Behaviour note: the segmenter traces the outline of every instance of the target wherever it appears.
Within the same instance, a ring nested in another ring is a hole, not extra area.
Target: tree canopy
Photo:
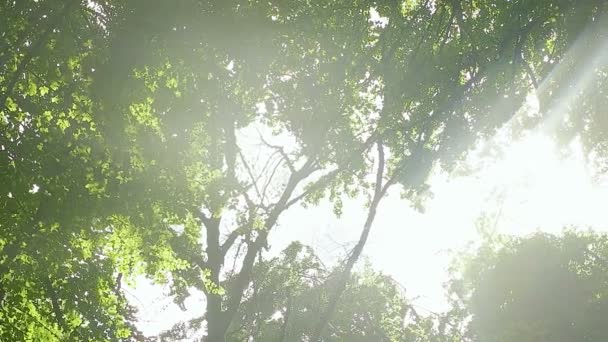
[[[588,232],[567,231],[561,236],[540,233],[524,238],[508,238],[504,241],[488,241],[476,252],[463,259],[463,266],[451,282],[449,287],[456,301],[455,311],[462,310],[458,316],[471,318],[467,324],[467,337],[474,341],[603,341],[608,335],[603,319],[608,308],[606,297],[607,235]]]
[[[427,180],[432,170],[452,171],[478,140],[492,136],[505,122],[517,122],[522,129],[540,123],[564,140],[579,135],[601,171],[606,157],[606,54],[598,50],[607,38],[604,0],[428,1],[160,0],[9,0],[0,2],[0,215],[0,340],[107,341],[144,339],[135,327],[134,311],[124,296],[121,285],[143,275],[170,286],[176,303],[183,303],[192,288],[206,293],[206,314],[198,320],[209,341],[302,336],[321,341],[375,337],[388,340],[410,339],[410,332],[393,320],[409,310],[395,283],[369,269],[350,276],[370,234],[379,204],[389,189],[397,188],[412,205],[421,208],[429,191]],[[358,243],[338,267],[319,267],[312,252],[296,244],[277,259],[265,258],[269,234],[278,227],[282,215],[296,204],[315,205],[328,198],[339,216],[344,198],[363,196],[369,200]],[[532,93],[540,100],[536,114],[520,115]],[[273,298],[267,307],[251,307],[253,295]],[[438,332],[431,322],[419,322],[428,335]],[[314,280],[292,276],[296,272],[314,273]],[[282,319],[270,319],[278,311]]]

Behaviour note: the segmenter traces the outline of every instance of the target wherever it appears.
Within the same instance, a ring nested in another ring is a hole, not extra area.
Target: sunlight
[[[443,283],[449,278],[446,271],[451,259],[451,251],[458,250],[479,239],[476,218],[488,213],[494,213],[492,219],[494,227],[486,227],[503,234],[528,235],[540,229],[550,232],[560,232],[564,227],[576,225],[582,228],[593,226],[606,229],[605,222],[608,217],[601,203],[608,203],[608,187],[594,185],[582,158],[582,147],[576,142],[569,147],[572,153],[563,158],[558,155],[556,146],[551,139],[540,133],[534,133],[506,147],[502,159],[469,176],[451,178],[437,173],[431,180],[435,198],[428,203],[424,214],[413,211],[395,195],[390,196],[381,210],[376,234],[369,243],[367,253],[375,265],[394,277],[408,289],[408,297],[416,298],[415,303],[432,311],[440,311],[448,305],[443,296]],[[405,216],[407,220],[398,219]]]
[[[440,311],[446,308],[442,284],[448,279],[447,268],[450,262],[450,251],[464,248],[468,243],[479,239],[475,218],[487,213],[494,213],[493,227],[484,227],[503,234],[529,235],[539,229],[557,233],[567,226],[608,228],[605,223],[608,217],[601,203],[608,203],[608,186],[594,183],[586,162],[583,148],[579,140],[575,139],[565,148],[559,147],[550,136],[563,120],[566,112],[574,107],[580,91],[593,84],[599,63],[606,63],[608,48],[605,44],[592,55],[585,57],[590,61],[571,85],[567,94],[548,110],[541,107],[538,94],[542,95],[554,78],[564,72],[565,66],[558,64],[536,91],[527,95],[525,104],[490,140],[483,143],[469,156],[468,161],[476,172],[468,176],[451,178],[446,175],[436,174],[430,180],[435,198],[428,203],[426,212],[422,214],[409,210],[408,220],[391,231],[381,229],[368,245],[368,255],[378,267],[392,275],[409,290],[410,296],[425,311]],[[521,115],[533,116],[541,110],[549,115],[542,119],[541,123],[526,133],[521,139],[514,141],[509,131]],[[378,227],[391,226],[404,215],[404,204],[397,197],[390,197],[382,210],[384,216],[378,219]],[[499,149],[499,158],[493,157],[486,164],[482,150],[491,144]],[[564,58],[575,58],[581,55],[581,37]],[[395,239],[395,229],[401,229],[399,237]],[[395,258],[394,251],[399,251],[399,257]],[[423,264],[417,260],[426,260]]]
[[[559,94],[559,99],[549,108],[542,109],[550,115],[544,116],[542,128],[551,134],[558,126],[568,119],[567,113],[575,108],[578,101],[581,101],[580,96],[583,91],[594,84],[594,80],[598,77],[598,67],[608,63],[608,39],[605,39],[600,46],[594,47],[593,52],[589,53],[589,48],[583,44],[589,33],[587,30],[577,40],[573,46],[565,55],[563,59],[569,62],[557,64],[551,72],[539,86],[537,91],[538,97],[545,96],[548,92],[550,96],[552,91],[550,88],[555,79],[564,76],[565,70],[572,59],[576,60],[580,59],[584,60],[582,69],[577,70],[577,75],[573,80],[569,80],[568,90]]]
[[[586,60],[584,69],[577,72],[578,76],[569,84],[569,90],[564,94],[560,94],[561,98],[556,103],[545,111],[550,114],[544,118],[543,129],[551,132],[557,128],[564,120],[568,120],[567,113],[575,108],[578,101],[581,101],[580,96],[584,90],[594,85],[594,81],[598,76],[598,66],[605,65],[608,61],[608,38],[596,50],[594,55],[581,57]],[[564,65],[558,65],[555,69],[555,73],[553,73],[539,86],[539,93],[541,96],[548,86],[552,78],[559,74]]]
[[[434,197],[426,203],[424,213],[417,212],[400,197],[399,191],[391,191],[380,208],[374,230],[364,253],[374,266],[390,275],[407,289],[407,296],[422,313],[439,312],[448,308],[443,285],[449,279],[447,269],[453,257],[452,251],[464,249],[472,242],[478,243],[480,238],[477,220],[483,215],[493,213],[493,227],[482,227],[496,233],[526,236],[540,229],[549,232],[559,232],[565,227],[575,225],[581,227],[594,226],[604,230],[607,217],[601,203],[608,203],[608,187],[594,184],[586,165],[583,148],[577,139],[565,149],[558,147],[550,136],[565,113],[577,98],[577,91],[593,83],[596,66],[608,56],[608,49],[598,49],[592,60],[573,82],[568,94],[549,110],[541,108],[538,94],[542,95],[553,77],[557,77],[565,68],[558,64],[536,92],[529,93],[521,109],[490,139],[479,144],[466,160],[474,172],[464,176],[452,176],[436,171],[429,180]],[[269,257],[278,255],[291,241],[298,240],[315,247],[322,260],[330,265],[344,256],[352,247],[360,232],[360,223],[365,217],[360,208],[366,203],[364,198],[344,199],[343,215],[338,218],[332,213],[332,204],[324,200],[317,206],[309,208],[295,208],[284,216],[281,222],[289,222],[288,227],[281,227],[271,235]],[[269,157],[270,152],[261,150],[260,132],[271,139],[271,143],[282,146],[288,151],[294,151],[298,146],[293,137],[285,134],[273,135],[270,129],[259,124],[250,126],[240,131],[238,137],[247,156],[259,160]],[[185,317],[192,317],[200,308],[188,307],[188,312],[179,312],[174,304],[165,303],[162,309],[150,309],[156,314],[162,312],[163,321],[141,326],[148,333],[156,333]],[[537,115],[541,111],[550,113],[541,123],[524,134],[520,139],[514,140],[510,131],[520,117]],[[386,24],[372,8],[370,20],[378,25]],[[571,58],[580,54],[577,43],[565,58]],[[265,112],[265,104],[259,103],[256,110]],[[281,317],[279,311],[270,318],[275,321]],[[144,292],[159,292],[148,287]],[[488,158],[487,151],[488,147],[493,151]]]
[[[364,1],[184,1],[177,6],[170,1],[66,0],[0,1],[0,216],[0,340],[5,341],[295,341],[558,341],[605,341],[608,331],[599,314],[608,306],[608,211],[608,11],[603,1],[443,1],[432,0]]]

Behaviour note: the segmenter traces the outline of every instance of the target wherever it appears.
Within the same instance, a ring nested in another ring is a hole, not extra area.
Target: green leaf
[[[6,106],[8,110],[12,112],[17,111],[18,107],[17,105],[12,98],[8,97],[6,100]]]
[[[37,93],[38,88],[36,84],[30,81],[28,84],[27,95],[30,96],[35,96]]]
[[[49,93],[49,88],[45,86],[42,86],[38,88],[38,90],[41,96],[44,96]]]
[[[167,88],[172,89],[176,89],[178,85],[178,82],[176,78],[174,77],[172,77],[167,79],[165,84]]]
[[[60,118],[58,119],[57,120],[57,125],[64,134],[65,132],[65,131],[69,126],[70,128],[70,123],[68,119],[64,118]]]

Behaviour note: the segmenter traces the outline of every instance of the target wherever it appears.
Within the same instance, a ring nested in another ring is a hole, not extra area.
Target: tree
[[[105,199],[104,187],[109,186],[107,180],[118,176],[109,166],[110,159],[104,148],[92,111],[93,106],[89,92],[94,64],[100,53],[97,43],[103,39],[103,30],[94,20],[87,7],[77,1],[1,2],[0,7],[3,18],[0,63],[0,213],[0,305],[0,340],[116,340],[130,336],[133,329],[129,322],[132,312],[120,290],[120,277],[116,253],[110,250],[117,237],[107,235],[108,220],[115,212]]]
[[[8,191],[2,194],[0,282],[4,296],[2,335],[9,340],[47,334],[44,339],[76,338],[102,340],[137,337],[130,325],[130,310],[121,293],[121,283],[142,274],[171,284],[176,302],[181,303],[192,286],[206,292],[206,328],[209,341],[223,341],[254,285],[256,265],[262,262],[269,235],[279,224],[282,214],[298,203],[314,204],[328,196],[339,213],[344,196],[368,196],[368,214],[358,243],[328,284],[311,338],[319,341],[337,308],[368,237],[380,202],[390,188],[399,186],[407,199],[418,205],[429,191],[424,181],[436,166],[449,172],[478,138],[490,135],[517,112],[529,91],[551,75],[540,51],[549,44],[556,58],[565,54],[588,22],[601,28],[602,1],[525,2],[463,1],[392,2],[388,1],[176,1],[66,1],[3,1],[0,11],[7,20],[2,29],[0,83],[0,186]],[[245,137],[255,130],[263,152],[256,159]],[[88,304],[71,301],[75,293]],[[555,34],[568,33],[555,45]],[[382,20],[369,22],[374,11]]]
[[[310,338],[322,307],[320,303],[330,294],[337,275],[321,263],[311,248],[294,242],[283,251],[280,256],[256,263],[251,288],[245,295],[237,313],[228,330],[227,341],[281,341],[306,340]],[[432,337],[443,336],[434,326],[434,320],[417,314],[415,309],[405,297],[405,290],[390,277],[372,270],[367,263],[361,270],[353,273],[348,283],[335,313],[323,338],[332,340],[363,341],[443,341]],[[201,330],[202,318],[195,318],[186,324],[181,323],[161,335],[161,340],[165,341],[194,340]],[[236,279],[228,279],[227,284]]]
[[[471,316],[467,328],[468,340],[493,341],[600,341],[607,338],[608,332],[603,321],[608,307],[606,298],[607,235],[588,232],[565,231],[561,236],[538,233],[526,238],[509,238],[502,242],[487,242],[476,252],[463,260],[464,266],[448,287],[457,301],[456,308],[462,309],[465,317]]]
[[[606,22],[602,19],[606,9],[601,2],[590,1],[582,5],[572,2],[512,2],[499,5],[492,1],[479,1],[468,3],[452,1],[443,3],[419,3],[409,6],[398,6],[394,3],[378,3],[377,11],[389,21],[380,36],[381,56],[376,72],[382,85],[383,104],[378,125],[382,140],[378,147],[378,166],[375,185],[368,216],[361,235],[344,268],[342,279],[319,321],[313,340],[319,340],[325,325],[331,315],[350,272],[361,253],[370,231],[378,204],[390,186],[399,185],[410,200],[415,203],[425,192],[425,181],[431,169],[437,166],[449,171],[476,140],[495,133],[495,129],[506,123],[523,121],[521,113],[525,113],[524,99],[531,90],[538,90],[543,105],[540,118],[555,116],[551,111],[562,100],[544,87],[541,94],[538,84],[568,84],[563,79],[556,81],[552,71],[551,63],[540,54],[548,46],[560,56],[564,56],[585,29],[591,30],[595,38],[589,40],[589,46],[597,46],[598,39],[605,36]],[[588,109],[581,117],[601,116],[602,110],[599,106]],[[383,148],[390,149],[391,157],[384,171]],[[567,55],[568,62],[575,70],[582,65]],[[538,75],[529,63],[545,71]],[[561,44],[556,45],[555,40],[559,35]],[[595,70],[591,72],[601,75],[601,71]]]

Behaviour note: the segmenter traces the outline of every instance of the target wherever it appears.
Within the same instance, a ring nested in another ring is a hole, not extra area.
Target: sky
[[[509,123],[486,143],[480,143],[465,161],[472,171],[465,174],[450,175],[437,171],[429,179],[433,197],[425,203],[425,212],[417,212],[408,201],[401,198],[398,189],[394,188],[381,203],[363,255],[375,269],[390,275],[406,289],[406,295],[420,313],[440,312],[448,307],[443,286],[449,277],[447,270],[454,253],[480,241],[478,221],[483,216],[488,218],[492,229],[497,233],[525,236],[538,231],[558,233],[567,227],[608,231],[608,212],[604,209],[608,200],[608,179],[597,179],[590,170],[581,145],[575,138],[568,146],[556,146],[553,140],[546,134],[553,125],[563,119],[564,108],[576,101],[575,95],[559,100],[556,108],[550,108],[556,115],[547,119],[544,124],[516,140],[505,138]],[[327,266],[342,258],[358,240],[366,217],[365,198],[345,199],[342,217],[336,217],[329,202],[325,201],[314,207],[294,207],[284,213],[269,239],[270,249],[269,256],[279,254],[291,241],[298,240],[313,247]],[[139,328],[147,335],[153,335],[170,328],[173,324],[204,314],[204,295],[195,292],[186,302],[187,311],[180,311],[167,295],[169,288],[153,285],[142,277],[136,287],[127,289],[127,297],[139,310]],[[607,49],[597,49],[597,54],[588,57],[590,62],[578,79],[572,80],[573,90],[591,86],[596,63],[607,63],[608,53]],[[530,96],[526,106],[516,115],[525,115],[538,111],[536,97]],[[497,147],[500,152],[489,158],[484,152],[488,146]],[[372,14],[372,20],[383,21],[377,15]],[[554,73],[560,73],[560,66],[556,66]]]
[[[427,202],[423,213],[414,210],[408,201],[400,198],[399,190],[390,192],[381,204],[363,255],[374,268],[390,275],[406,289],[406,295],[415,305],[420,312],[440,312],[446,308],[443,285],[449,276],[447,270],[454,253],[479,240],[477,221],[483,215],[487,215],[497,232],[523,236],[539,231],[558,233],[569,226],[607,230],[608,214],[604,207],[608,200],[608,182],[594,178],[585,161],[581,146],[575,140],[567,148],[567,153],[557,147],[550,138],[539,132],[532,132],[519,140],[504,144],[499,159],[486,160],[480,157],[482,146],[467,159],[474,170],[470,175],[450,176],[437,171],[429,180],[434,197]],[[292,241],[299,240],[314,247],[325,264],[331,264],[344,255],[357,242],[366,214],[363,198],[344,201],[343,215],[339,218],[334,215],[331,203],[323,202],[317,207],[294,207],[282,216],[278,226],[270,236],[270,254],[277,254]],[[129,289],[127,295],[139,309],[140,327],[145,334],[156,334],[178,322],[202,314],[204,310],[204,301],[202,293],[196,293],[186,302],[187,312],[180,311],[165,295],[169,289],[153,285],[142,278],[135,289]]]

